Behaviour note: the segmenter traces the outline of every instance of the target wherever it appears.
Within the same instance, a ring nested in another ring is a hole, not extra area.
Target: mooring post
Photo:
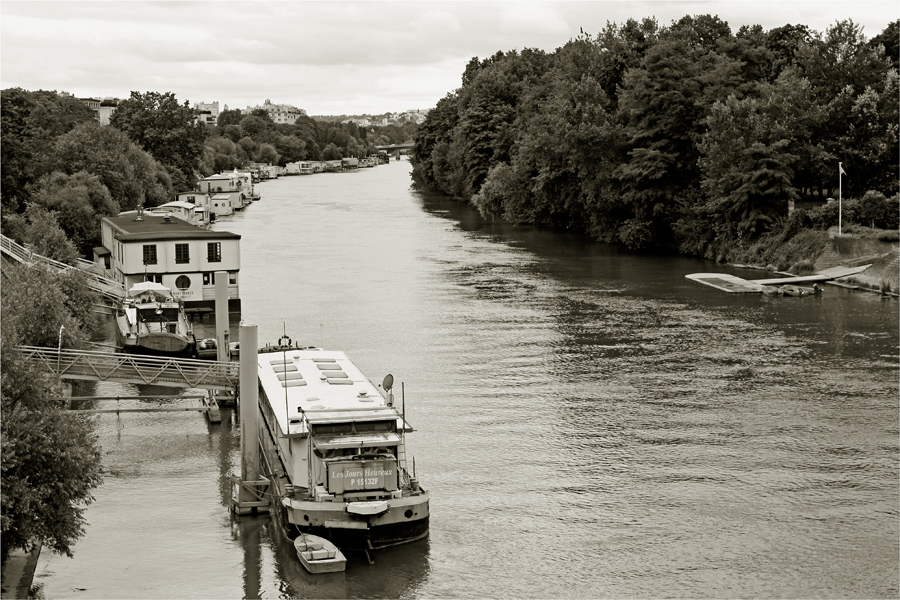
[[[217,361],[230,361],[229,342],[228,284],[228,273],[223,271],[215,272],[215,319],[216,327]]]
[[[259,472],[260,460],[259,452],[258,397],[258,330],[256,325],[241,323],[239,332],[240,352],[240,410],[241,469],[240,480],[236,482],[233,499],[233,507],[238,514],[268,511],[268,502],[261,497],[267,482],[260,480]]]

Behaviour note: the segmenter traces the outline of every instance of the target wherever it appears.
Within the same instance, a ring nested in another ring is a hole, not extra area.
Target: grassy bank
[[[830,267],[872,264],[865,272],[853,278],[853,282],[868,289],[896,293],[900,292],[900,267],[898,263],[898,248],[900,244],[900,233],[896,231],[874,229],[852,225],[843,228],[839,236],[836,226],[828,230],[804,229],[793,235],[786,231],[770,234],[749,245],[737,243],[720,249],[719,258],[720,262],[749,265],[797,275],[808,275]]]

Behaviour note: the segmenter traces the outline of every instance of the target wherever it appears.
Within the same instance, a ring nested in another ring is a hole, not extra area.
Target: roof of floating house
[[[240,239],[241,235],[223,231],[213,231],[201,228],[176,217],[168,217],[164,215],[150,213],[145,211],[139,220],[137,210],[114,217],[105,217],[103,220],[109,223],[118,233],[117,238],[124,242],[134,241],[207,239],[211,240],[234,239]]]

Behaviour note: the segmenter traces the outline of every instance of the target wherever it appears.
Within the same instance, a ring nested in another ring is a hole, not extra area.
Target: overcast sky
[[[458,88],[465,65],[472,56],[483,58],[497,52],[530,47],[552,51],[580,33],[596,34],[609,22],[621,24],[629,18],[655,17],[662,26],[687,15],[716,14],[736,32],[742,25],[760,24],[767,30],[787,24],[804,24],[822,34],[838,20],[850,19],[863,26],[867,39],[876,36],[900,14],[896,0],[886,1],[723,1],[403,2],[254,2],[26,2],[1,0],[0,11],[0,87],[67,91],[79,97],[128,97],[131,91],[173,92],[180,102],[220,102],[220,109],[256,107],[266,99],[303,108],[311,115],[380,113],[432,108],[441,97]]]

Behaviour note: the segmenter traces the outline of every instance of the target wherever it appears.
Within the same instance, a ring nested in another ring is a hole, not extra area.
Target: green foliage
[[[811,275],[815,273],[815,267],[813,263],[807,259],[803,259],[792,264],[786,271],[799,276]]]
[[[277,164],[279,160],[279,155],[275,148],[272,144],[263,143],[260,146],[255,156],[255,162],[271,164]]]
[[[30,197],[29,187],[37,178],[53,169],[53,144],[55,139],[82,123],[95,121],[94,112],[78,99],[47,91],[30,92],[19,88],[10,88],[0,92],[0,123],[2,178],[1,195],[3,212],[23,210]]]
[[[881,46],[884,48],[884,55],[891,60],[893,69],[900,69],[900,18],[891,22],[881,33],[870,40],[869,45],[874,48]]]
[[[118,210],[134,210],[140,205],[147,207],[157,206],[169,201],[173,193],[172,180],[163,165],[116,128],[104,126],[91,122],[80,125],[56,140],[55,148],[56,158],[54,165],[56,170],[72,175],[81,171],[95,175],[108,190],[114,202],[118,204]]]
[[[217,127],[221,129],[230,126],[238,126],[243,118],[243,116],[240,109],[227,109],[220,112],[217,118]]]
[[[327,161],[332,160],[338,160],[343,158],[341,150],[333,143],[328,143],[322,152],[322,158]]]
[[[30,203],[23,214],[10,214],[6,220],[6,230],[9,237],[17,240],[38,254],[66,264],[75,265],[79,256],[78,248],[69,239],[59,223],[57,214],[35,203]]]
[[[790,201],[837,196],[837,163],[842,161],[848,174],[842,180],[845,197],[857,197],[870,188],[888,196],[898,193],[900,161],[898,75],[882,52],[896,37],[890,27],[877,43],[868,43],[853,21],[838,21],[823,36],[803,25],[788,25],[766,32],[760,25],[744,25],[736,34],[715,15],[687,16],[663,28],[651,20],[608,26],[594,38],[582,34],[550,54],[530,50],[499,52],[485,59],[472,58],[464,69],[461,87],[440,101],[416,132],[411,158],[413,182],[420,189],[439,190],[474,204],[488,217],[587,232],[599,240],[623,242],[632,247],[660,246],[717,259],[754,246],[760,239],[794,241],[806,224],[825,229],[837,223],[836,206],[817,209],[782,226]],[[856,203],[845,200],[845,221],[855,218]]]
[[[3,315],[3,326],[0,330],[0,388],[2,392],[2,483],[3,491],[0,510],[4,559],[11,548],[28,548],[38,542],[54,552],[71,555],[71,547],[85,529],[84,509],[93,499],[91,493],[101,482],[101,456],[92,421],[86,417],[68,413],[60,401],[54,399],[49,380],[33,366],[26,363],[15,348],[20,345],[56,346],[61,341],[63,347],[79,347],[84,343],[92,323],[91,302],[95,300],[80,271],[56,274],[42,268],[4,264],[2,268],[3,285],[0,289],[0,309]]]
[[[180,106],[173,93],[147,92],[143,94],[133,91],[128,99],[119,102],[117,109],[110,119],[110,125],[122,131],[134,142],[145,150],[165,167],[177,189],[193,190],[208,131],[205,125],[195,121],[194,114],[187,101]]]
[[[878,227],[883,227],[889,209],[887,199],[884,194],[876,191],[869,191],[859,200],[856,217],[860,223],[875,228],[877,223]]]
[[[112,199],[106,186],[102,184],[97,176],[82,171],[72,175],[56,172],[42,177],[32,197],[34,203],[55,213],[66,234],[82,256],[88,256],[94,246],[100,246],[100,220],[104,217],[118,214],[120,208]]]
[[[839,211],[843,219],[843,206],[839,207],[838,201],[833,201],[807,211],[813,227],[820,230],[826,230],[833,226],[837,226],[839,218]]]

